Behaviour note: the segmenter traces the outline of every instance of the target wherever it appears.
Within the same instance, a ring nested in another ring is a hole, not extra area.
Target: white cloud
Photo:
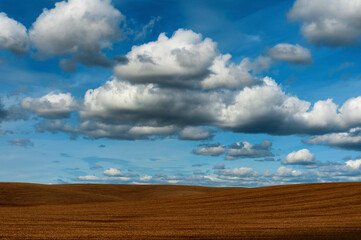
[[[283,164],[290,165],[301,165],[314,164],[315,162],[315,156],[307,149],[302,149],[298,151],[294,151],[290,153],[286,156],[286,161],[282,162]]]
[[[28,51],[29,47],[29,41],[27,33],[25,26],[11,18],[8,17],[5,13],[1,12],[0,15],[0,49],[11,51],[13,53],[19,55],[23,55]]]
[[[349,45],[358,40],[361,35],[361,24],[359,24],[361,20],[361,2],[358,0],[297,0],[288,14],[288,18],[292,20],[301,20],[303,24],[301,29],[303,36],[311,42],[318,45],[323,44],[327,46],[335,47]]]
[[[186,126],[190,127],[203,126],[212,126],[236,132],[278,134],[321,134],[344,131],[360,126],[361,116],[359,109],[361,97],[349,99],[341,108],[330,99],[316,102],[311,108],[311,103],[285,93],[273,79],[267,77],[263,79],[263,84],[245,88],[241,90],[207,91],[192,89],[164,88],[156,84],[131,84],[125,81],[113,80],[107,82],[99,88],[88,90],[85,95],[82,107],[79,111],[80,124],[75,131],[81,134],[96,137],[105,137],[121,139],[131,139],[146,138],[150,135],[168,136],[177,134]],[[45,112],[51,111],[51,103],[45,106]]]
[[[87,91],[84,98],[84,109],[79,113],[83,118],[111,120],[107,122],[116,122],[126,124],[132,123],[133,125],[147,124],[147,126],[153,126],[177,124],[192,125],[197,122],[204,123],[212,120],[217,113],[219,103],[215,102],[219,97],[217,92],[211,93],[207,93],[190,90],[166,89],[161,88],[153,84],[141,84],[133,85],[127,82],[114,80],[106,82],[106,84],[96,89]]]
[[[310,144],[322,144],[330,146],[335,147],[352,150],[361,150],[361,130],[360,126],[361,118],[361,97],[357,97],[355,98],[351,98],[345,102],[341,108],[337,109],[337,106],[334,106],[333,109],[328,110],[325,108],[323,112],[324,115],[329,115],[329,122],[334,118],[335,124],[337,124],[345,127],[349,131],[313,136],[303,142]],[[340,114],[334,114],[337,110]],[[333,115],[328,113],[333,112]]]
[[[354,126],[358,126],[361,121],[361,96],[358,97],[352,98],[351,98],[347,100],[339,110],[342,116],[342,119],[346,124]]]
[[[210,71],[218,60],[224,65],[218,73],[219,76],[228,76],[230,70],[235,77],[240,66],[252,64],[246,58],[238,67],[229,61],[229,56],[219,54],[213,41],[191,31],[180,29],[170,38],[161,33],[157,41],[134,47],[125,57],[130,61],[116,66],[114,71],[119,76],[94,89],[89,89],[85,94],[83,104],[79,111],[80,124],[72,129],[67,128],[68,132],[85,135],[97,138],[103,137],[121,139],[146,139],[152,136],[160,136],[179,135],[179,139],[202,139],[212,136],[204,130],[204,126],[245,133],[265,133],[277,135],[298,134],[306,134],[315,135],[346,131],[352,128],[360,127],[361,117],[361,97],[351,98],[340,107],[330,99],[318,101],[313,104],[288,94],[271,78],[265,77],[256,84],[247,84],[241,88],[229,89],[205,89],[189,87],[194,83],[200,84],[218,72],[216,70]],[[47,103],[43,114],[40,109],[36,114],[56,118],[55,114],[50,111],[58,112],[57,107]],[[67,116],[73,108],[61,112],[58,116]],[[192,58],[192,68],[186,65],[188,57]],[[52,131],[56,131],[53,127],[60,124],[48,124]],[[249,66],[244,68],[254,70],[254,66]],[[34,102],[43,102],[40,98]],[[182,85],[181,89],[177,84]]]
[[[282,166],[277,170],[276,175],[282,177],[294,177],[301,176],[303,173],[301,171],[297,170],[293,170],[293,169]]]
[[[179,139],[184,140],[204,140],[212,138],[213,136],[210,129],[199,127],[187,127],[183,129],[182,129],[179,134]]]
[[[359,160],[350,160],[346,162],[346,166],[350,167],[354,169],[360,169],[361,165],[361,159],[357,159]]]
[[[71,65],[80,62],[86,65],[93,66],[91,65],[110,67],[111,63],[107,60],[105,55],[100,50],[111,47],[112,43],[120,39],[122,32],[119,25],[124,21],[124,16],[116,9],[111,4],[111,0],[70,0],[56,3],[54,9],[44,9],[42,13],[33,24],[29,32],[30,39],[41,55],[46,56],[70,54],[75,54],[72,59],[65,60],[67,63],[63,61],[61,65],[73,68]]]
[[[201,81],[201,86],[206,89],[211,89],[224,88],[235,89],[253,85],[254,85],[260,82],[252,76],[249,72],[251,70],[250,63],[248,59],[244,59],[241,63],[237,65],[230,61],[231,56],[229,53],[224,55],[220,55],[215,58],[212,65],[209,68],[210,73],[208,77]]]
[[[146,175],[144,176],[139,178],[140,181],[148,182],[148,181],[152,180],[152,176]]]
[[[220,169],[215,171],[215,174],[222,178],[223,177],[246,177],[259,176],[260,174],[255,171],[251,168],[245,167],[239,167],[241,168],[227,169]]]
[[[264,173],[260,173],[249,167],[240,167],[231,169],[227,169],[220,163],[218,167],[213,167],[213,175],[209,170],[204,173],[199,171],[195,171],[189,175],[185,174],[169,175],[162,174],[148,175],[140,175],[132,171],[128,175],[120,176],[98,177],[90,175],[76,178],[79,181],[90,181],[115,183],[130,182],[140,184],[170,184],[193,185],[222,186],[261,186],[287,184],[310,182],[328,182],[361,181],[361,159],[356,160],[350,160],[345,163],[329,162],[318,165],[315,169],[302,171],[283,166],[279,167],[275,174],[267,169]]]
[[[277,60],[281,61],[285,61],[289,63],[296,64],[310,64],[313,62],[312,59],[311,54],[309,50],[297,44],[295,45],[290,44],[286,43],[280,43],[268,50],[268,55]]]
[[[100,178],[95,176],[89,175],[85,176],[79,176],[77,179],[81,181],[96,181],[100,180]]]
[[[226,149],[225,145],[217,144],[205,144],[203,145],[199,145],[202,147],[193,150],[193,153],[199,155],[216,156],[218,156],[222,154],[226,151]]]
[[[353,128],[349,130],[351,131],[346,132],[336,133],[327,134],[323,135],[313,136],[306,140],[304,140],[305,143],[312,144],[322,144],[334,147],[351,150],[357,150],[357,151],[361,150],[361,128]]]
[[[119,169],[113,168],[109,168],[108,170],[107,168],[104,172],[104,175],[109,176],[121,176],[123,175],[121,171]]]
[[[70,93],[60,93],[50,92],[50,93],[40,98],[32,98],[28,97],[23,99],[21,103],[22,108],[33,112],[39,116],[47,118],[67,118],[71,113],[77,109],[78,105]]]
[[[217,54],[216,43],[208,38],[203,40],[201,34],[197,34],[190,30],[178,29],[170,39],[163,33],[159,35],[157,41],[147,43],[140,46],[133,46],[132,50],[126,55],[129,61],[126,65],[117,65],[114,70],[116,75],[121,79],[126,79],[133,82],[140,83],[155,83],[169,85],[183,85],[181,86],[193,85],[193,80],[202,76],[208,74],[208,68]]]
[[[114,182],[123,181],[121,182],[126,181],[124,182],[129,181],[132,179],[128,177],[105,177],[100,179],[105,182]]]
[[[124,82],[115,80],[109,81],[103,86],[93,90],[89,90],[85,95],[84,102],[84,107],[80,112],[80,116],[84,119],[90,119],[116,123],[117,124],[142,124],[146,126],[149,124],[156,126],[166,124],[189,125],[191,126],[195,124],[202,125],[212,124],[221,128],[240,129],[254,131],[253,128],[266,131],[277,130],[274,126],[281,127],[294,127],[294,124],[280,124],[286,118],[290,119],[300,111],[306,112],[310,104],[293,97],[287,97],[272,79],[266,78],[263,85],[244,89],[240,91],[232,92],[221,92],[215,91],[207,92],[192,90],[185,90],[161,88],[153,84],[140,84],[134,85]],[[268,130],[259,127],[265,123],[271,124],[272,128],[266,125],[262,126]],[[257,124],[260,120],[262,123]]]
[[[54,133],[61,132],[71,133],[74,137],[80,134],[88,136],[92,138],[99,138],[122,139],[130,140],[143,139],[148,139],[152,136],[168,136],[173,134],[168,131],[173,128],[171,126],[167,127],[134,127],[133,125],[104,123],[95,121],[83,121],[78,125],[73,125],[65,121],[59,120],[54,120],[50,121],[43,121],[36,125],[36,130],[39,132],[46,132],[46,131]]]
[[[88,176],[80,176],[75,179],[75,180],[82,181],[99,182],[127,182],[131,180],[131,178],[127,177],[117,177],[113,176],[107,177],[103,177],[101,178],[96,176],[90,175],[86,175]]]
[[[175,130],[174,126],[152,127],[154,126],[132,126],[129,130],[128,132],[133,135],[139,135],[139,136],[143,135],[147,136],[152,135],[170,135],[174,133],[175,131]]]
[[[157,41],[147,43],[140,46],[136,46],[125,56],[129,60],[127,64],[119,64],[114,69],[116,75],[119,79],[126,80],[136,83],[154,83],[166,86],[197,87],[202,87],[206,89],[227,88],[233,89],[237,88],[241,88],[259,83],[259,81],[252,77],[249,72],[252,68],[246,68],[250,65],[248,60],[237,65],[230,61],[231,54],[221,55],[217,48],[217,44],[208,38],[203,39],[201,34],[197,34],[190,30],[179,29],[169,38],[163,33],[159,35]]]

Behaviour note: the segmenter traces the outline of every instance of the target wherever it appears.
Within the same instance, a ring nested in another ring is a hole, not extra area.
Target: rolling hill
[[[0,239],[361,239],[361,183],[332,183],[287,185],[256,188],[220,188],[189,186],[161,185],[126,185],[90,184],[45,185],[24,183],[0,183]]]

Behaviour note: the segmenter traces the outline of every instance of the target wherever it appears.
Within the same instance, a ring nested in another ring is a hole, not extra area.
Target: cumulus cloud
[[[205,140],[213,138],[213,135],[211,130],[206,128],[196,127],[187,127],[183,129],[182,129],[179,134],[179,139],[184,140]]]
[[[251,168],[245,167],[239,167],[241,168],[227,169],[220,169],[215,171],[215,174],[224,178],[225,177],[248,177],[259,176],[260,174],[255,171]]]
[[[201,83],[217,71],[209,71],[220,56],[213,41],[191,31],[180,29],[171,38],[161,35],[157,41],[134,47],[127,55],[128,63],[115,66],[115,73],[119,75],[98,88],[88,90],[85,95],[83,103],[79,110],[79,124],[71,128],[67,127],[68,132],[75,133],[97,138],[134,139],[146,139],[153,136],[163,136],[178,135],[180,139],[195,139],[200,140],[211,136],[205,131],[201,130],[204,126],[244,133],[264,133],[276,135],[301,134],[316,135],[347,131],[352,128],[360,127],[361,114],[358,110],[361,105],[361,97],[349,99],[340,107],[330,99],[317,101],[313,104],[286,93],[272,78],[265,77],[256,84],[249,84],[241,88],[229,89],[207,89],[187,87],[189,83]],[[190,55],[192,68],[184,65]],[[50,112],[53,104],[47,104],[44,112]],[[59,130],[63,132],[63,127],[58,122]],[[68,114],[72,108],[65,111],[64,115]],[[183,85],[181,89],[177,84]],[[189,135],[193,130],[193,136]]]
[[[1,12],[0,15],[0,49],[7,50],[17,55],[21,55],[26,54],[29,48],[29,41],[27,33],[25,26],[11,18],[8,17],[5,13]]]
[[[336,164],[326,165],[319,168],[317,174],[325,181],[361,181],[361,170],[359,165],[360,161],[358,160],[349,160],[351,161],[347,161],[344,165],[340,164]]]
[[[194,154],[199,155],[216,156],[218,156],[222,154],[226,151],[226,147],[225,145],[217,144],[203,144],[199,146],[201,147],[200,148],[194,149],[193,152]]]
[[[242,90],[229,92],[217,91],[205,92],[190,89],[186,90],[163,88],[153,84],[141,84],[133,85],[127,82],[115,80],[109,81],[104,85],[96,89],[87,91],[84,98],[84,105],[79,112],[81,123],[78,127],[78,132],[89,136],[128,139],[130,133],[141,136],[154,135],[174,135],[180,126],[191,126],[202,125],[215,126],[223,129],[237,132],[283,134],[316,134],[347,130],[358,125],[361,119],[361,115],[357,109],[360,105],[361,97],[349,99],[340,109],[331,99],[316,102],[311,109],[310,103],[288,95],[270,78],[265,78],[263,84],[246,88]]]
[[[309,182],[320,182],[361,181],[361,159],[347,161],[346,163],[329,162],[318,165],[315,169],[302,171],[293,169],[289,167],[283,166],[279,167],[275,173],[268,170],[262,173],[258,172],[251,168],[242,166],[231,169],[225,168],[224,164],[218,164],[212,168],[213,174],[210,170],[206,171],[195,171],[189,174],[177,174],[173,175],[159,174],[150,175],[148,174],[139,174],[131,171],[120,176],[117,169],[113,170],[111,175],[104,177],[98,177],[93,175],[81,176],[74,179],[77,181],[100,182],[121,183],[125,182],[135,184],[169,184],[192,185],[225,186],[242,186],[251,187],[273,185],[288,184]]]
[[[200,82],[201,86],[205,89],[213,89],[222,88],[235,89],[247,86],[257,85],[260,81],[251,75],[249,71],[252,70],[251,62],[246,58],[239,63],[238,65],[230,61],[232,55],[228,54],[220,55],[214,59],[213,64],[209,68],[210,74]]]
[[[356,159],[358,160],[350,160],[346,162],[346,166],[350,167],[354,169],[360,169],[361,165],[361,159]]]
[[[246,67],[245,62],[241,62],[238,66],[230,61],[231,55],[228,54],[224,55],[220,54],[217,48],[217,44],[208,38],[203,39],[202,35],[189,30],[179,29],[169,38],[163,33],[159,35],[157,41],[151,42],[138,46],[134,46],[126,56],[128,60],[127,64],[118,64],[114,69],[116,76],[120,79],[127,80],[136,83],[156,83],[164,86],[181,87],[202,87],[207,89],[224,88],[241,88],[259,83],[256,79],[251,76],[249,72],[251,69]]]
[[[77,104],[73,97],[72,97],[70,93],[59,93],[51,92],[46,95],[40,98],[32,98],[28,97],[23,99],[21,103],[22,108],[33,112],[39,116],[47,118],[65,118],[69,117],[70,113],[77,109]]]
[[[304,165],[315,164],[315,156],[307,149],[302,149],[298,151],[294,151],[290,153],[286,156],[286,160],[282,162],[283,164],[288,165]]]
[[[143,182],[148,182],[152,180],[152,176],[146,175],[139,178],[139,180]]]
[[[141,84],[133,85],[128,82],[113,80],[106,83],[106,84],[96,89],[87,91],[84,98],[84,107],[80,112],[80,116],[83,118],[99,120],[121,124],[127,124],[131,123],[135,125],[146,124],[153,125],[189,125],[204,124],[215,119],[212,115],[216,115],[221,103],[216,103],[219,98],[219,93],[215,92],[209,93],[193,90],[165,89],[153,84]]]
[[[208,38],[203,40],[201,35],[187,30],[181,29],[175,32],[173,36],[169,39],[163,32],[156,41],[144,44],[140,46],[134,46],[130,52],[126,56],[129,61],[127,65],[119,65],[115,67],[115,73],[119,78],[138,83],[155,83],[167,85],[191,85],[193,80],[199,78],[208,74],[208,68],[217,54],[216,43]]]
[[[297,44],[295,45],[290,44],[286,43],[280,43],[268,50],[268,55],[277,60],[281,61],[285,61],[289,63],[296,64],[312,64],[312,59],[311,54],[309,50]]]
[[[153,136],[159,136],[157,137],[167,136],[175,134],[175,130],[173,126],[157,127],[139,127],[131,125],[119,125],[109,124],[93,121],[84,121],[77,125],[73,125],[63,120],[49,120],[47,121],[42,121],[36,125],[36,130],[39,132],[49,132],[54,133],[63,132],[70,133],[74,137],[80,135],[84,135],[95,139],[102,138],[119,139],[130,140],[145,139],[149,139]]]
[[[18,138],[10,140],[7,142],[11,145],[14,145],[15,146],[28,148],[29,147],[34,147],[34,143],[29,139],[25,138]]]
[[[353,128],[349,130],[351,131],[346,132],[336,133],[327,134],[323,135],[313,136],[308,139],[304,140],[305,143],[312,144],[321,144],[333,147],[335,147],[348,150],[353,150],[360,151],[361,149],[361,128]]]
[[[84,102],[84,107],[80,112],[80,116],[87,119],[100,120],[104,122],[116,122],[119,124],[126,124],[131,122],[134,124],[152,124],[163,125],[167,124],[186,125],[215,125],[222,128],[240,129],[240,131],[251,131],[260,130],[260,126],[267,129],[262,131],[274,131],[282,127],[295,127],[288,124],[279,124],[286,118],[291,118],[287,115],[297,114],[300,110],[304,112],[308,109],[310,104],[293,97],[289,97],[285,95],[272,79],[266,78],[262,86],[256,86],[237,92],[207,92],[192,90],[184,90],[161,88],[153,84],[141,84],[133,85],[127,82],[114,80],[108,81],[105,85],[93,90],[89,90],[85,95]]]
[[[276,135],[299,134],[308,134],[312,135],[346,131],[352,128],[360,126],[361,116],[359,109],[361,105],[361,97],[348,99],[340,108],[330,99],[319,101],[311,105],[311,103],[285,93],[282,89],[273,79],[266,77],[261,85],[257,85],[234,91],[204,91],[193,89],[163,88],[156,84],[132,84],[128,82],[114,79],[95,89],[91,89],[86,92],[82,106],[79,111],[80,123],[75,131],[88,136],[99,137],[106,137],[120,139],[130,139],[147,138],[151,135],[167,136],[175,135],[185,127],[212,126],[236,132],[255,133],[266,133]]]
[[[199,148],[194,149],[193,152],[194,154],[198,155],[219,156],[226,153],[225,160],[233,160],[241,158],[261,158],[273,156],[271,149],[272,144],[269,140],[265,140],[259,144],[252,144],[246,141],[241,142],[237,142],[228,146],[228,147],[222,144],[202,144],[197,147]]]
[[[298,170],[294,170],[291,168],[289,168],[282,166],[279,168],[278,169],[276,173],[276,176],[287,177],[296,177],[302,175],[302,172]]]
[[[123,174],[119,169],[113,168],[108,168],[110,169],[106,169],[104,172],[104,175],[109,176],[123,176]]]
[[[121,13],[111,5],[111,0],[70,0],[56,3],[54,9],[44,9],[42,13],[33,24],[29,32],[30,38],[33,44],[38,50],[40,55],[44,56],[65,55],[74,55],[71,59],[64,60],[59,64],[68,71],[74,70],[74,65],[78,62],[90,66],[96,66],[111,67],[112,64],[101,51],[106,48],[110,48],[113,42],[120,40],[122,33],[120,25],[125,19]]]
[[[262,143],[258,144],[254,144],[254,145],[246,141],[240,142],[235,143],[230,146],[228,150],[225,158],[228,160],[234,160],[240,158],[257,158],[273,156],[273,152],[272,154],[271,149],[272,143],[268,140],[264,140]]]
[[[320,0],[316,1],[310,0],[297,0],[288,14],[288,18],[292,20],[299,20],[303,22],[301,30],[303,36],[311,42],[318,45],[323,44],[327,46],[335,47],[349,45],[358,40],[361,35],[361,15],[359,14],[361,10],[361,2],[357,0]]]
[[[86,175],[88,176],[80,176],[76,179],[78,180],[83,181],[96,181],[100,180],[100,178],[96,176],[90,175]]]
[[[224,118],[223,127],[244,132],[261,132],[275,134],[290,134],[295,133],[318,134],[341,131],[360,125],[361,115],[359,109],[361,105],[361,97],[348,99],[340,108],[330,99],[317,101],[311,109],[311,103],[304,101],[292,96],[286,95],[276,83],[271,79],[265,78],[265,84],[251,88],[247,88],[240,92],[235,97],[235,104],[229,105],[224,112]]]
[[[132,179],[128,177],[99,177],[92,175],[88,175],[86,176],[80,176],[75,179],[75,181],[79,181],[96,182],[106,182],[104,183],[111,182],[128,182]]]

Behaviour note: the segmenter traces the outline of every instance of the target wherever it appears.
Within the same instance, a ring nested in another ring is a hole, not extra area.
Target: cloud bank
[[[264,133],[274,135],[284,135],[297,134],[318,135],[345,132],[360,126],[361,114],[358,110],[361,105],[361,97],[350,98],[340,107],[330,99],[317,101],[313,104],[286,93],[274,79],[267,77],[261,79],[250,76],[255,66],[250,66],[262,60],[255,60],[252,64],[247,58],[238,65],[230,61],[230,56],[219,53],[215,42],[189,30],[179,29],[169,39],[165,34],[161,34],[156,41],[133,47],[126,57],[130,62],[118,64],[114,67],[115,77],[99,87],[87,91],[78,109],[79,123],[74,125],[63,121],[45,122],[38,126],[39,131],[63,131],[95,138],[132,139],[145,139],[156,137],[176,136],[185,140],[200,140],[212,138],[211,131],[205,130],[204,126],[229,131],[247,133]],[[69,94],[57,94],[51,93],[39,99],[25,98],[22,103],[23,108],[30,110],[39,116],[53,119],[66,117],[76,109],[74,101]],[[273,50],[282,49],[284,55],[304,50],[294,46],[277,45]],[[307,55],[300,54],[298,60],[288,58],[288,61],[306,61]],[[216,77],[222,85],[215,84],[218,80],[207,86],[203,85]],[[227,85],[231,79],[236,79],[237,85]],[[237,72],[240,68],[245,69],[244,73],[251,78]],[[241,151],[236,149],[229,152]],[[261,157],[272,156],[265,154]]]

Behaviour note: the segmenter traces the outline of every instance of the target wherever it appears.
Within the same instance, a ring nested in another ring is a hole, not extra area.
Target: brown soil
[[[0,183],[0,239],[133,239],[137,240],[146,239],[319,239],[361,239],[361,183],[340,183],[306,184],[267,187],[250,189],[244,188],[216,188],[185,186],[153,186],[85,184],[57,185],[45,185],[18,183]]]

